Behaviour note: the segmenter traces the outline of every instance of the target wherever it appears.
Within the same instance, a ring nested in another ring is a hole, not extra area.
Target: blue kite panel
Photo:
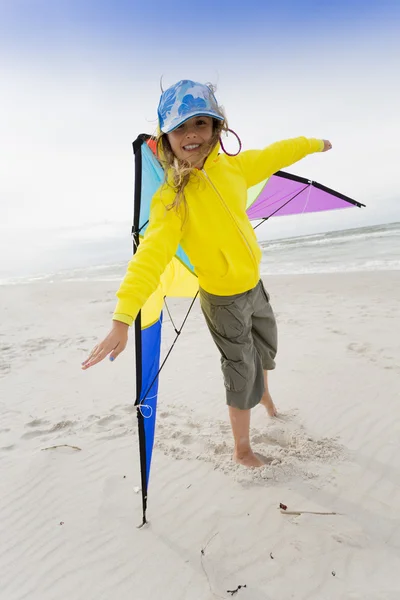
[[[140,401],[144,401],[140,408],[144,422],[146,453],[146,480],[149,481],[150,469],[155,429],[157,402],[158,384],[159,378],[156,376],[159,370],[162,317],[161,313],[159,320],[148,328],[142,329],[141,334],[141,343],[142,359],[141,363],[142,373],[142,387],[140,393]]]
[[[139,226],[140,234],[143,235],[147,228],[150,212],[151,201],[154,195],[164,181],[164,172],[160,164],[152,151],[148,145],[144,143],[141,148],[142,158],[142,177],[141,196],[140,213]],[[176,254],[181,261],[194,273],[194,268],[190,262],[186,254],[180,246]]]
[[[142,163],[142,178],[141,195],[140,214],[139,225],[140,233],[143,234],[147,227],[147,222],[149,218],[151,201],[153,196],[164,180],[164,172],[161,166],[157,160],[154,154],[147,144],[143,143],[141,147]]]

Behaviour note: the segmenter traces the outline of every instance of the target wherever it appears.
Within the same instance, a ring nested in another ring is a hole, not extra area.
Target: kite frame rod
[[[133,254],[135,254],[140,243],[139,230],[140,206],[141,198],[142,176],[142,162],[141,153],[136,151],[142,146],[133,141],[133,150],[135,158],[135,175],[134,198],[134,208],[132,234],[133,240]],[[139,447],[141,474],[142,502],[142,515],[143,517],[142,526],[147,523],[146,515],[147,507],[146,457],[146,445],[145,440],[144,417],[138,408],[137,412],[139,439]],[[141,311],[135,319],[135,347],[136,369],[136,393],[135,406],[139,406],[142,386],[141,347]]]
[[[267,217],[263,218],[253,229],[255,230],[256,229],[265,222],[271,217],[273,216],[283,208],[297,197],[308,188],[310,187],[311,183],[307,183],[304,188],[303,188],[292,197],[285,203],[274,211],[272,214]]]

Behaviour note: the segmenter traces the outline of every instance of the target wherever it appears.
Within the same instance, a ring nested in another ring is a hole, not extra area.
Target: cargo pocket
[[[264,284],[262,280],[260,280],[260,283],[263,294],[269,304],[270,301],[270,296],[266,290]]]
[[[231,339],[235,339],[239,337],[244,333],[245,327],[243,316],[241,312],[234,303],[229,305],[211,305],[210,309],[210,313],[212,324],[217,332],[223,337]]]
[[[239,392],[243,391],[246,385],[247,381],[247,371],[248,369],[244,361],[236,361],[228,360],[222,357],[221,364],[225,386],[228,391],[235,392]]]

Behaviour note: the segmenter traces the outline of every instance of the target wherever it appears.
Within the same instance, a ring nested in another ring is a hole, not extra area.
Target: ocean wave
[[[5,285],[22,285],[38,283],[53,283],[57,281],[70,282],[99,281],[120,281],[124,274],[126,267],[126,263],[117,263],[113,264],[97,265],[86,267],[82,267],[64,270],[57,272],[53,272],[38,274],[33,276],[17,277],[3,277],[0,281],[0,286]]]
[[[308,236],[295,238],[287,238],[282,240],[267,242],[262,242],[261,247],[263,251],[281,249],[288,249],[302,247],[334,244],[352,243],[355,241],[364,241],[379,238],[386,238],[391,237],[396,238],[400,238],[400,227],[399,229],[385,230],[369,232],[355,232],[347,234],[340,233],[335,235],[329,234],[316,234],[312,236]]]
[[[385,260],[383,261],[372,260],[363,262],[343,263],[339,264],[291,265],[288,264],[275,266],[269,269],[267,265],[262,265],[261,274],[263,276],[280,274],[285,275],[335,273],[381,271],[395,271],[400,270],[400,260]]]

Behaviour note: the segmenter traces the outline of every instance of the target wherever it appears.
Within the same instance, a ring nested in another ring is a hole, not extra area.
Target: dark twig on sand
[[[240,585],[234,590],[227,590],[227,593],[231,594],[232,596],[236,594],[239,590],[243,588],[247,588],[247,585]]]

